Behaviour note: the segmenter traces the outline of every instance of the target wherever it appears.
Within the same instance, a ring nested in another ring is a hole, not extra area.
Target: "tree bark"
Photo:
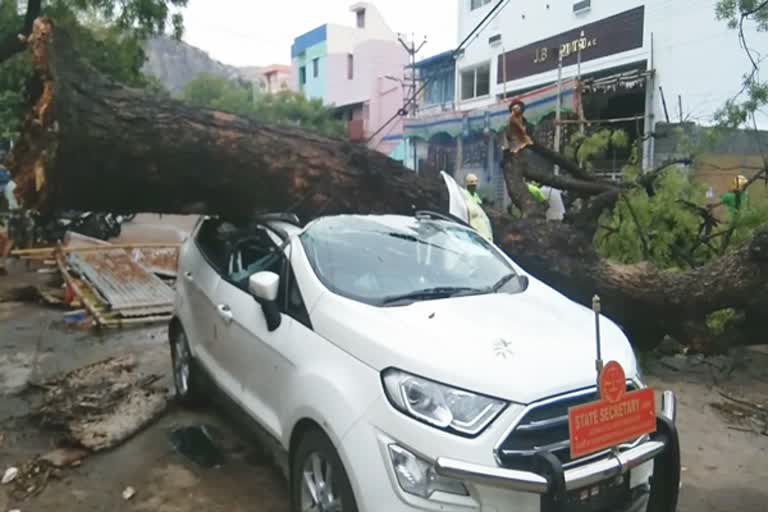
[[[544,218],[546,211],[546,207],[536,202],[528,189],[524,179],[531,171],[528,160],[525,156],[517,155],[513,155],[506,151],[503,160],[503,165],[505,181],[508,193],[513,203],[520,211],[523,217],[535,217]]]
[[[7,34],[0,42],[0,63],[4,62],[22,51],[26,48],[26,37],[30,35],[32,31],[35,19],[40,15],[42,6],[42,0],[28,0],[24,23],[20,30],[16,33]]]
[[[32,45],[34,70],[42,85],[10,163],[17,170],[19,191],[26,206],[45,210],[64,208],[91,210],[174,212],[215,212],[233,215],[248,215],[258,211],[288,209],[306,217],[346,211],[411,213],[414,208],[444,209],[448,196],[439,180],[416,180],[412,173],[384,155],[344,141],[329,139],[297,129],[271,126],[219,112],[195,109],[177,101],[152,97],[109,81],[78,59],[64,31],[56,31],[49,20],[41,19],[37,21]]]
[[[292,211],[306,220],[320,215],[346,212],[410,214],[415,209],[446,210],[447,190],[438,179],[422,179],[387,157],[348,142],[320,137],[298,129],[280,128],[218,112],[198,110],[168,99],[153,98],[108,81],[77,59],[65,33],[56,31],[49,19],[37,20],[31,43],[36,77],[40,82],[33,107],[9,162],[26,207],[178,213],[214,213],[242,217],[263,211]],[[594,294],[601,294],[605,313],[624,328],[632,340],[645,346],[658,342],[665,333],[675,332],[686,321],[726,307],[748,307],[754,297],[768,295],[768,232],[758,235],[751,244],[734,251],[707,266],[687,272],[664,272],[647,265],[621,265],[601,259],[595,252],[590,235],[570,225],[535,219],[514,220],[500,211],[489,211],[498,245],[529,273],[581,304],[589,305]],[[591,181],[599,197],[614,201],[619,191]],[[512,188],[528,195],[521,171],[511,177]],[[518,165],[521,156],[514,156],[508,165]]]

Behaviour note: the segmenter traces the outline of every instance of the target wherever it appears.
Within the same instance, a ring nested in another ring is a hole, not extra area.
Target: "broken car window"
[[[313,269],[325,286],[340,295],[372,305],[399,304],[395,297],[407,297],[410,302],[473,293],[492,293],[494,284],[514,270],[492,245],[473,231],[447,221],[386,216],[372,218],[348,216],[321,218],[305,231],[301,238]]]

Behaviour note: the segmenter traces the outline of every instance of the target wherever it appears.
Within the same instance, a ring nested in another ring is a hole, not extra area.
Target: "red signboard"
[[[575,459],[617,446],[623,443],[634,440],[643,435],[655,432],[656,424],[655,392],[649,388],[634,392],[626,393],[626,383],[624,371],[618,363],[610,361],[600,373],[600,401],[570,408],[569,413],[569,425],[571,448],[571,458]]]

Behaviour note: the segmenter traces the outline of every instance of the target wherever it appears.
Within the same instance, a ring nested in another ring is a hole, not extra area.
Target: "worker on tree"
[[[16,185],[11,176],[10,172],[0,163],[0,275],[6,275],[7,273],[5,266],[13,246],[13,241],[9,233],[13,214],[19,207],[15,194]]]
[[[526,119],[524,115],[526,108],[525,103],[519,99],[515,99],[510,103],[509,108],[510,115],[507,128],[505,133],[506,139],[506,150],[516,154],[527,147],[533,144],[532,136],[533,134],[533,125]]]
[[[732,180],[731,190],[722,196],[721,199],[722,204],[727,206],[731,214],[732,218],[736,217],[740,212],[748,207],[748,195],[746,190],[746,186],[749,180],[744,175],[740,175]]]

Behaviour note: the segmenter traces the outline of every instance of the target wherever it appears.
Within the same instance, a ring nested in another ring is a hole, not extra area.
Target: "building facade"
[[[253,83],[258,85],[259,92],[267,94],[274,94],[283,91],[292,91],[296,90],[292,66],[275,64],[268,66],[255,66],[240,68],[240,74],[245,78]]]
[[[717,109],[741,90],[741,77],[750,70],[750,64],[739,44],[737,32],[729,29],[724,21],[717,20],[713,0],[521,0],[505,4],[456,58],[454,112],[432,115],[425,110],[418,120],[407,121],[406,136],[411,144],[428,146],[437,133],[453,138],[461,154],[453,171],[460,177],[467,172],[481,173],[481,182],[504,198],[503,188],[499,181],[498,155],[508,100],[522,97],[533,110],[526,115],[534,124],[546,121],[552,126],[559,95],[561,115],[570,123],[582,118],[592,130],[607,125],[626,130],[632,139],[643,138],[642,160],[645,167],[652,167],[656,159],[654,130],[657,123],[687,121],[710,124]],[[459,12],[458,41],[463,41],[497,3],[490,0],[457,0]],[[598,163],[598,171],[616,176],[629,154],[618,154]],[[746,27],[748,39],[756,43],[763,37],[752,27]],[[485,166],[480,163],[483,145],[486,149]],[[425,155],[429,149],[422,149],[416,155]],[[419,160],[408,164],[418,168]],[[764,116],[758,123],[768,124]]]
[[[402,152],[403,130],[401,118],[391,124],[388,128],[369,140],[379,127],[403,106],[404,93],[401,84],[386,77],[401,77],[408,60],[408,54],[398,41],[397,36],[389,27],[373,4],[363,2],[353,5],[350,9],[353,15],[354,24],[350,26],[326,24],[295,38],[292,48],[292,64],[296,88],[309,98],[321,99],[325,105],[334,107],[339,118],[347,123],[350,139],[356,142],[367,142],[373,149],[395,156]]]

